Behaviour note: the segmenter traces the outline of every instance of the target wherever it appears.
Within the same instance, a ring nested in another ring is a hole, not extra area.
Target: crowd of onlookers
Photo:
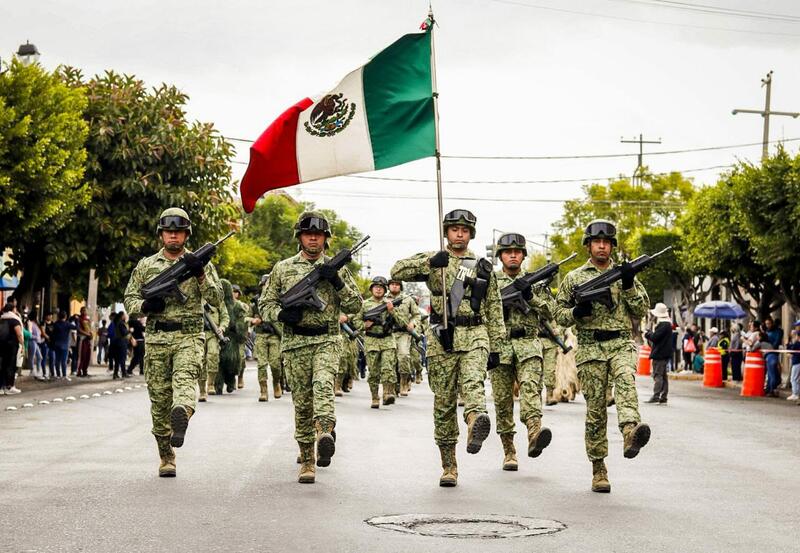
[[[791,354],[790,382],[792,392],[788,400],[800,400],[800,321],[796,322],[787,343],[784,343],[784,333],[780,320],[767,317],[762,321],[750,321],[745,329],[738,323],[734,322],[720,331],[717,327],[710,328],[707,334],[694,323],[682,330],[669,317],[665,304],[658,304],[652,312],[656,322],[645,336],[653,349],[651,355],[656,386],[655,402],[662,396],[666,402],[666,384],[661,384],[655,373],[655,362],[657,358],[665,364],[665,372],[694,373],[703,374],[706,354],[709,348],[714,348],[720,353],[723,380],[743,381],[742,368],[746,353],[760,351],[763,357],[766,369],[765,394],[777,398],[781,382],[781,354]]]
[[[126,312],[111,313],[110,322],[103,320],[100,327],[94,333],[86,307],[81,308],[79,313],[69,317],[65,311],[49,313],[40,321],[34,313],[28,313],[25,308],[19,309],[13,297],[5,305],[0,316],[0,395],[12,395],[22,392],[16,385],[16,379],[26,368],[34,379],[41,381],[71,380],[71,377],[86,378],[91,376],[88,371],[93,353],[96,350],[96,364],[101,365],[106,364],[114,379],[130,377],[136,367],[143,375],[144,355],[144,325],[137,318],[129,322]]]

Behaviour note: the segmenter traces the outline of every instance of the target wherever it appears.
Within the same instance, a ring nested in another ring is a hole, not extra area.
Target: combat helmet
[[[326,238],[330,238],[332,235],[329,223],[325,215],[317,211],[308,211],[303,213],[299,216],[294,228],[294,237],[299,238],[300,234],[305,231],[320,231],[324,233]]]
[[[372,279],[369,288],[370,292],[374,286],[383,286],[385,293],[388,289],[388,282],[386,278],[381,276],[377,276]]]
[[[261,276],[259,283],[259,288],[263,288],[269,281],[271,273],[266,273]]]
[[[495,255],[499,257],[500,253],[505,250],[518,249],[522,250],[524,255],[527,256],[526,241],[525,237],[518,233],[503,233],[498,239],[495,248]]]
[[[613,246],[617,247],[616,226],[612,221],[605,219],[594,219],[586,226],[583,237],[583,245],[587,245],[593,238],[609,238]]]
[[[158,221],[157,234],[164,230],[187,230],[190,236],[192,232],[191,222],[188,215],[184,209],[177,207],[171,207],[164,210],[161,214]]]
[[[388,280],[388,284],[396,283],[400,285],[400,288],[401,292],[404,288],[403,285],[403,281],[395,278],[389,278]]]
[[[461,225],[468,227],[470,230],[470,235],[471,239],[475,239],[476,229],[476,222],[477,220],[474,214],[468,210],[462,209],[455,209],[444,215],[443,222],[443,228],[446,234],[448,226]]]

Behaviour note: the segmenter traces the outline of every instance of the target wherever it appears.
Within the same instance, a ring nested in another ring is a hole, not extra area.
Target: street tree
[[[58,74],[46,71],[38,64],[25,65],[15,58],[0,76],[0,201],[0,250],[12,248],[12,266],[0,269],[12,272],[23,269],[23,275],[16,294],[26,303],[30,303],[30,291],[48,277],[41,261],[43,251],[27,248],[30,243],[41,243],[63,231],[63,227],[74,217],[75,211],[86,206],[91,197],[90,187],[84,179],[86,152],[84,145],[89,128],[82,114],[88,105],[83,87],[69,87]]]

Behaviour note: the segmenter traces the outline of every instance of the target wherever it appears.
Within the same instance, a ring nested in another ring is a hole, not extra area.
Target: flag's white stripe
[[[350,105],[355,104],[354,114],[345,127],[333,136],[316,136],[307,131],[306,127],[316,106],[324,99],[325,95],[317,99],[314,104],[300,114],[296,134],[296,151],[300,183],[331,176],[375,170],[364,102],[362,67],[348,74],[330,94],[342,94],[342,99],[347,105],[349,119]]]

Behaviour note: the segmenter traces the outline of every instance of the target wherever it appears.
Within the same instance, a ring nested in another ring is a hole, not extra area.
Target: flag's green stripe
[[[431,71],[431,39],[430,32],[405,35],[374,57],[363,69],[363,81],[366,112],[376,170],[435,155],[435,137]]]

